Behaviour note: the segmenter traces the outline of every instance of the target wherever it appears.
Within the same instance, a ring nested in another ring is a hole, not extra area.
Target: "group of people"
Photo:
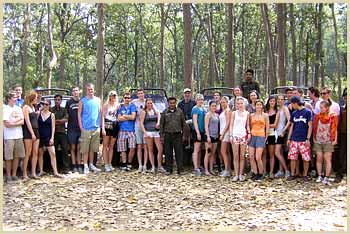
[[[340,149],[335,162],[336,182],[341,181],[346,169],[346,92],[343,93],[344,105],[340,106],[331,98],[331,89],[324,87],[321,91],[311,86],[308,91],[311,100],[308,104],[303,98],[303,89],[286,88],[286,93],[268,97],[265,103],[259,96],[259,84],[253,80],[253,69],[245,72],[246,80],[242,85],[233,89],[233,94],[231,99],[218,92],[214,93],[208,107],[204,105],[204,96],[198,93],[193,100],[191,89],[185,87],[183,100],[178,103],[175,97],[168,98],[168,108],[161,112],[156,107],[151,99],[145,99],[144,89],[137,89],[137,99],[131,100],[131,93],[127,92],[122,95],[123,102],[119,103],[117,92],[109,91],[107,102],[103,103],[94,94],[94,84],[85,85],[86,96],[80,98],[79,86],[72,89],[72,98],[67,101],[65,109],[61,107],[62,96],[58,94],[54,96],[55,105],[51,109],[49,100],[41,98],[40,88],[30,92],[21,100],[21,87],[17,86],[6,96],[7,104],[4,108],[4,157],[6,164],[6,177],[8,181],[17,180],[17,171],[19,160],[23,158],[22,167],[23,179],[29,179],[27,171],[29,159],[31,159],[31,177],[35,179],[43,175],[43,150],[48,149],[54,176],[63,177],[57,170],[55,150],[59,145],[62,149],[63,173],[67,172],[72,163],[71,171],[85,174],[102,171],[94,163],[94,155],[99,152],[100,136],[102,136],[102,154],[105,172],[113,172],[112,160],[115,155],[115,148],[120,154],[120,168],[123,172],[132,170],[132,163],[136,152],[139,173],[162,173],[169,175],[173,173],[175,156],[177,174],[183,174],[186,162],[193,161],[193,174],[210,176],[217,175],[215,168],[220,164],[218,175],[222,177],[232,177],[232,181],[246,181],[246,169],[250,170],[250,178],[255,181],[284,177],[288,180],[294,180],[301,176],[304,181],[309,181],[309,166],[316,169],[318,175],[316,182],[328,183],[332,168],[332,156],[336,144]],[[204,145],[206,150],[202,159],[202,149]],[[70,163],[68,155],[68,143],[70,148]],[[244,157],[249,154],[249,161]]]

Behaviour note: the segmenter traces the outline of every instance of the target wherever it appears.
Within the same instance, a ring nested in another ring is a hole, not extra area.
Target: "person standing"
[[[248,100],[249,104],[247,105],[246,110],[250,113],[255,113],[256,109],[255,110],[256,106],[256,102],[259,98],[258,93],[254,90],[249,92]]]
[[[4,150],[4,156],[6,168],[6,181],[9,182],[16,180],[18,180],[17,173],[18,166],[19,164],[19,160],[25,158],[25,151],[23,141],[23,137],[22,126],[24,123],[24,118],[22,110],[16,103],[18,99],[17,93],[13,92],[9,92],[6,97],[7,103],[4,107],[3,112],[3,128]]]
[[[262,181],[263,179],[264,168],[263,165],[262,156],[266,143],[268,135],[269,125],[270,127],[269,119],[268,115],[263,112],[263,100],[257,100],[255,104],[256,112],[251,114],[249,120],[251,132],[251,138],[249,142],[249,153],[251,166],[253,170],[253,175],[252,180]]]
[[[35,180],[38,178],[36,174],[36,168],[38,153],[39,145],[39,141],[40,137],[38,127],[38,115],[39,113],[35,111],[35,106],[38,100],[38,94],[34,91],[30,91],[26,96],[23,108],[24,124],[22,128],[23,130],[23,136],[25,148],[25,157],[23,161],[23,179],[25,180],[29,179],[27,173],[27,169],[29,158],[31,158],[32,176]]]
[[[144,90],[140,88],[140,89],[137,90],[137,96],[138,98],[133,100],[131,103],[135,105],[137,110],[135,124],[135,130],[137,149],[137,154],[138,162],[139,166],[138,171],[140,174],[143,170],[142,161],[142,156],[147,159],[147,153],[148,155],[146,144],[143,133],[141,128],[140,119],[140,115],[143,110],[145,106]],[[142,153],[142,148],[144,151],[144,156]]]
[[[287,144],[289,148],[288,157],[291,161],[291,176],[287,180],[296,180],[296,169],[297,165],[296,161],[298,160],[299,153],[301,154],[303,161],[303,172],[304,182],[308,182],[308,178],[307,175],[309,166],[309,162],[311,159],[310,144],[310,140],[312,132],[312,112],[303,106],[300,97],[294,96],[291,100],[292,108],[296,110],[292,114],[290,119],[291,125],[289,131]]]
[[[228,104],[228,100],[229,100],[227,96],[223,96],[221,100],[221,106],[223,110],[219,116],[220,124],[220,136],[219,140],[221,141],[221,145],[220,150],[223,160],[225,168],[220,175],[222,177],[227,177],[231,175],[231,168],[230,145],[230,130],[231,114],[232,114]]]
[[[114,151],[114,147],[116,140],[117,135],[118,137],[118,128],[119,128],[117,120],[117,112],[119,108],[119,104],[118,97],[116,91],[110,91],[108,95],[108,100],[104,105],[102,109],[102,127],[101,125],[102,132],[103,144],[102,155],[104,160],[105,166],[105,172],[112,172],[113,169],[112,164],[112,160]]]
[[[55,104],[51,111],[55,115],[55,119],[54,144],[56,150],[60,144],[61,148],[61,154],[63,166],[62,171],[64,173],[68,173],[68,172],[70,168],[70,161],[68,157],[68,141],[65,126],[68,120],[68,116],[66,108],[61,107],[62,99],[62,95],[58,94],[57,94],[55,95],[54,96],[54,100]]]
[[[238,86],[233,89],[233,97],[230,99],[229,104],[230,109],[234,111],[235,109],[236,111],[236,98],[238,97],[242,97],[244,101],[244,108],[246,109],[249,104],[248,100],[242,96],[242,92],[239,86]]]
[[[94,157],[94,153],[99,152],[100,135],[101,115],[101,101],[99,97],[94,96],[94,86],[91,82],[85,85],[86,92],[86,96],[82,98],[79,102],[78,111],[78,119],[79,127],[81,132],[80,143],[80,152],[82,153],[84,166],[84,174],[88,174],[91,170],[95,172],[100,172],[101,170],[93,165]]]
[[[22,87],[19,85],[15,85],[14,88],[17,98],[16,103],[17,106],[22,107],[24,103],[24,99],[22,97]]]
[[[320,98],[320,93],[318,89],[313,87],[309,87],[308,89],[308,93],[310,98],[311,99],[310,104],[311,105],[313,110],[313,114],[317,114],[319,113],[318,111],[320,110],[315,110],[316,104],[319,105],[319,104],[322,100]]]
[[[84,166],[82,163],[80,151],[79,146],[79,140],[81,133],[79,126],[78,119],[78,110],[80,98],[79,97],[80,92],[79,87],[73,87],[72,90],[72,95],[73,97],[66,102],[66,108],[65,106],[68,116],[67,135],[69,146],[70,146],[71,160],[73,168],[73,172],[78,172],[83,175],[83,170]]]
[[[270,96],[267,101],[265,108],[266,108],[266,112],[269,118],[269,122],[270,124],[268,132],[267,147],[269,158],[269,165],[270,169],[269,178],[272,179],[274,178],[273,169],[274,171],[275,159],[275,147],[277,139],[277,135],[275,129],[277,128],[277,124],[279,121],[279,116],[277,116],[277,101],[275,97],[271,96]],[[264,171],[266,171],[266,163],[267,159],[266,158],[264,165]]]
[[[48,100],[43,100],[43,107],[39,114],[38,123],[40,136],[39,153],[39,168],[40,170],[39,175],[43,175],[43,161],[44,147],[46,147],[49,153],[51,161],[51,165],[55,176],[59,178],[60,178],[64,177],[62,175],[58,173],[57,168],[55,148],[54,144],[55,122],[55,115],[49,110],[50,108],[50,101]]]
[[[187,124],[185,128],[183,130],[183,138],[184,142],[183,147],[183,152],[184,166],[191,166],[192,164],[192,152],[191,148],[193,148],[193,139],[191,139],[191,130],[193,127],[192,114],[191,116],[192,108],[196,105],[196,101],[192,98],[192,93],[191,89],[187,88],[186,87],[183,91],[183,100],[181,100],[178,104],[178,108],[180,108],[184,114],[186,123]]]
[[[164,140],[165,160],[166,174],[168,175],[172,174],[173,170],[173,151],[175,151],[175,156],[177,168],[177,173],[180,175],[183,171],[183,161],[182,156],[183,158],[182,143],[182,131],[186,123],[185,120],[184,115],[180,108],[176,108],[176,98],[171,96],[168,100],[168,108],[162,112],[160,122],[160,135]]]
[[[216,110],[215,112],[219,115],[221,114],[222,110],[220,103],[222,95],[221,92],[217,91],[216,90],[213,94],[213,99],[216,103]]]
[[[332,90],[331,89],[327,87],[323,87],[321,92],[322,98],[325,102],[326,101],[330,103],[330,111],[334,112],[338,117],[340,114],[340,108],[339,104],[332,100],[331,98],[331,94]],[[315,112],[318,113],[320,112],[320,102],[317,102],[315,106]]]
[[[201,163],[201,155],[200,157],[201,144],[206,141],[205,138],[205,130],[204,126],[205,118],[205,114],[206,112],[203,105],[204,99],[203,95],[201,94],[197,94],[196,99],[197,104],[196,105],[192,110],[193,127],[193,131],[194,147],[193,157],[194,171],[197,176],[201,175],[200,165]]]
[[[163,147],[160,141],[159,129],[160,127],[160,114],[154,107],[153,100],[150,98],[146,100],[146,105],[144,109],[141,113],[140,120],[141,128],[144,134],[144,136],[148,150],[148,159],[147,161],[147,157],[144,158],[143,171],[141,172],[146,173],[147,171],[147,162],[150,161],[152,168],[150,172],[155,173],[154,150],[154,144],[156,145],[158,153],[157,159],[158,161],[158,172],[164,173],[165,171],[162,165]]]
[[[248,143],[251,137],[250,125],[249,120],[249,112],[245,110],[244,105],[244,101],[243,97],[237,97],[236,102],[236,110],[232,112],[230,123],[230,140],[232,145],[233,155],[233,159],[234,171],[235,175],[233,178],[234,182],[239,180],[244,182],[245,178],[243,172],[244,174],[245,155],[247,147],[247,143]]]
[[[259,83],[253,80],[254,70],[250,69],[247,69],[245,73],[245,81],[242,82],[240,88],[241,89],[243,93],[243,97],[248,98],[250,91],[254,90],[258,93],[260,93]]]
[[[337,132],[338,118],[335,113],[330,111],[330,103],[326,101],[322,101],[320,105],[320,113],[316,115],[313,122],[314,124],[313,129],[314,147],[314,151],[316,151],[317,159],[317,169],[318,177],[316,182],[322,182],[326,185],[329,185],[329,179],[331,171],[331,158],[334,151],[334,146],[337,142]],[[326,167],[325,177],[322,179],[322,169],[324,160],[325,161]]]
[[[334,181],[334,183],[340,183],[343,178],[346,173],[347,165],[347,90],[345,90],[342,96],[344,100],[344,105],[340,107],[339,125],[338,123],[339,147],[340,147],[338,155],[336,157],[335,163],[334,170],[336,173],[336,177]]]
[[[121,157],[122,161],[121,170],[124,171],[130,171],[132,168],[132,163],[135,152],[136,145],[135,124],[136,115],[137,109],[135,105],[131,101],[131,94],[127,91],[123,96],[124,103],[120,105],[117,114],[117,119],[119,123],[119,132],[117,142],[117,151],[121,153]],[[129,151],[128,158],[126,153],[129,147]]]

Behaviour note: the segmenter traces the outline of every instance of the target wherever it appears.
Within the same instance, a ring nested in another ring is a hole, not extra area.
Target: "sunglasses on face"
[[[131,97],[124,97],[124,99],[131,99]]]
[[[325,95],[329,93],[327,92],[321,92],[321,95]]]
[[[42,104],[45,106],[49,106],[51,104],[47,103]]]

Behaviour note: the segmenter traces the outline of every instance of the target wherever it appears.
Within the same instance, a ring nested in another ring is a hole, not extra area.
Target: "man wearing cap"
[[[293,180],[297,178],[296,173],[297,161],[300,153],[302,157],[303,161],[303,166],[304,170],[303,173],[304,181],[307,183],[308,179],[307,175],[309,166],[309,162],[311,159],[310,144],[310,140],[312,132],[312,115],[311,111],[304,107],[302,104],[300,97],[295,96],[291,98],[291,104],[296,111],[293,111],[290,119],[291,125],[289,131],[287,144],[289,148],[288,157],[291,161],[291,175],[287,180]]]
[[[194,100],[192,96],[192,92],[190,88],[185,88],[183,91],[183,100],[181,100],[178,104],[178,108],[181,109],[184,115],[187,126],[188,127],[184,128],[183,135],[183,140],[184,138],[185,142],[183,145],[184,165],[188,166],[192,166],[192,152],[191,148],[193,148],[193,141],[191,141],[191,134],[190,130],[192,127],[192,115],[191,117],[192,108],[196,105],[196,101]]]
[[[62,99],[62,95],[58,94],[55,94],[54,97],[55,106],[51,109],[52,113],[54,113],[55,117],[55,123],[54,144],[55,148],[57,151],[59,144],[61,147],[61,154],[63,166],[62,171],[63,173],[67,173],[69,169],[70,164],[68,156],[68,141],[65,128],[65,124],[67,123],[68,117],[67,111],[65,108],[61,107]]]
[[[242,82],[240,87],[243,93],[243,96],[248,99],[249,93],[250,91],[254,90],[260,93],[259,83],[253,80],[254,70],[250,69],[247,69],[245,73],[245,81]]]

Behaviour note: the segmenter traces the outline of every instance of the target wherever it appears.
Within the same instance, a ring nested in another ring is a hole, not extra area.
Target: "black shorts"
[[[105,129],[106,135],[107,136],[112,136],[113,138],[117,138],[118,134],[118,132],[116,128],[112,128],[114,129]]]
[[[219,142],[219,138],[210,137],[211,141],[211,143],[218,143]]]
[[[68,141],[69,144],[73,144],[77,145],[79,143],[79,139],[81,135],[80,129],[68,129],[67,133]]]
[[[49,140],[45,139],[40,139],[39,146],[39,148],[48,147],[53,146],[55,145],[50,145],[49,142]]]
[[[268,136],[267,141],[267,145],[275,145],[276,144],[276,140],[275,136]]]
[[[201,140],[199,141],[197,138],[197,133],[194,131],[192,131],[192,138],[194,142],[202,142],[206,142],[206,137],[205,133],[201,133]]]
[[[285,144],[285,137],[282,137],[278,136],[276,143],[276,144],[280,144],[281,145]]]

